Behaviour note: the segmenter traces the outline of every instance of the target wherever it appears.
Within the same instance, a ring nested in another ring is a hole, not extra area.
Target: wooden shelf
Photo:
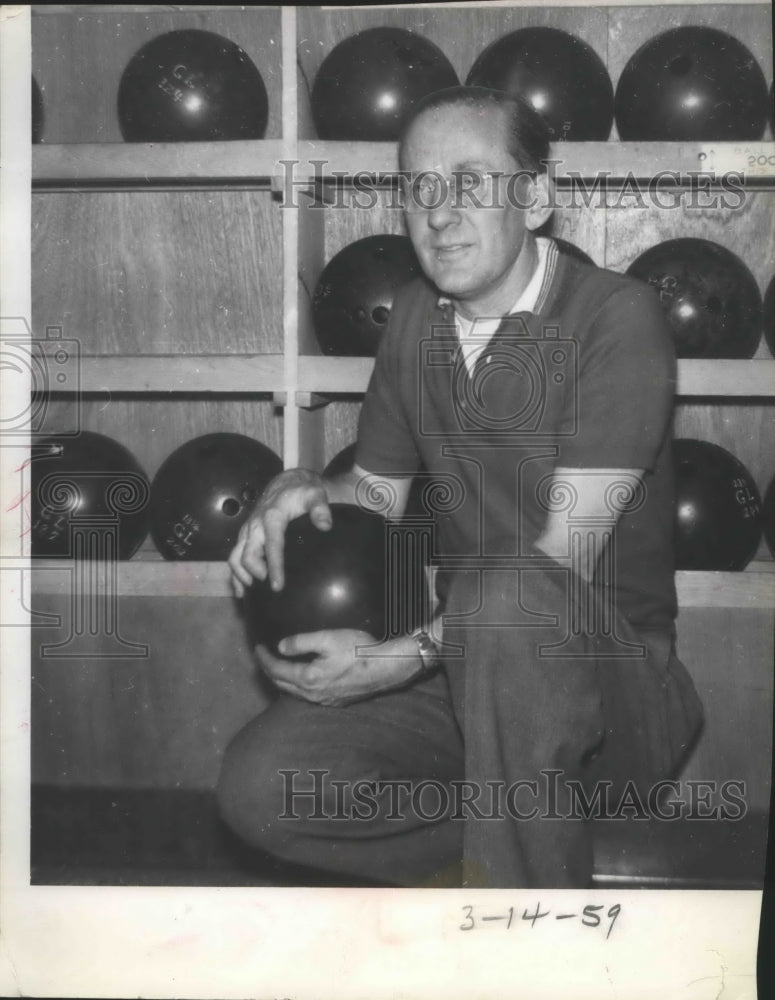
[[[734,361],[724,360],[679,360],[677,395],[702,397],[768,397],[775,395],[775,359]],[[373,366],[373,358],[351,358],[303,356],[299,358],[298,389],[303,392],[334,393],[344,394],[365,392]]]
[[[258,354],[253,355],[147,355],[130,357],[124,356],[81,356],[78,368],[81,384],[73,386],[69,390],[84,393],[106,392],[198,394],[202,393],[235,394],[270,393],[283,390],[285,357],[281,354]],[[56,340],[49,350],[56,350]]]
[[[158,143],[40,144],[32,146],[32,187],[43,190],[146,188],[192,186],[267,186],[270,178],[286,176],[282,160],[287,152],[281,140]],[[607,142],[556,143],[552,148],[556,179],[562,183],[599,176],[613,182],[631,177],[646,180],[661,172],[720,174],[733,171],[744,173],[746,181],[775,182],[775,142],[722,143]],[[298,143],[298,163],[294,172],[296,180],[347,178],[360,171],[385,184],[398,169],[397,143],[303,140]]]
[[[218,142],[61,144],[39,144],[32,147],[32,189],[47,190],[95,189],[102,190],[131,189],[154,189],[170,187],[225,186],[268,187],[270,178],[281,173],[282,140],[239,140]]]
[[[661,172],[673,171],[683,174],[696,172],[720,174],[735,171],[744,172],[746,180],[775,181],[775,142],[769,141],[742,143],[700,143],[630,142],[609,141],[605,142],[574,142],[553,144],[551,151],[557,179],[566,183],[576,177],[587,178],[600,175],[614,181],[629,177],[646,180]],[[299,144],[299,165],[297,175],[332,179],[336,174],[347,178],[359,171],[369,174],[390,175],[398,170],[397,143],[302,140]]]
[[[286,387],[285,359],[282,354],[256,354],[252,355],[202,355],[82,356],[78,367],[80,382],[60,391],[132,393],[189,393],[242,394],[283,392]],[[709,360],[684,360],[679,362],[677,395],[684,397],[765,398],[775,396],[775,359],[735,361]],[[338,357],[306,355],[298,357],[297,392],[306,394],[313,393],[339,395],[360,394],[365,393],[374,363],[372,357]],[[55,352],[57,342],[53,340],[46,354]]]
[[[230,597],[232,593],[227,564],[220,562],[167,562],[157,558],[136,559],[118,565],[119,592],[126,597]],[[680,571],[675,575],[679,607],[760,608],[767,609],[775,606],[775,561],[752,562],[744,572],[698,572]],[[20,560],[10,560],[8,568],[16,568],[30,573],[32,594],[69,594],[74,565],[68,560],[35,560],[30,563]]]

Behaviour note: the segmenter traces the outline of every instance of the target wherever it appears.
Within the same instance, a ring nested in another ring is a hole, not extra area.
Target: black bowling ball
[[[311,98],[312,111],[318,135],[323,140],[396,141],[400,136],[404,125],[416,104],[431,92],[459,85],[457,75],[444,53],[428,39],[399,27],[374,27],[344,39],[325,58],[314,80]]]
[[[282,470],[282,461],[270,448],[255,440],[241,434],[218,432],[193,439],[175,450],[163,463],[153,480],[151,491],[151,532],[154,543],[166,560],[222,560],[227,558],[237,540],[240,527],[249,516],[257,500],[270,480]]]
[[[620,139],[656,141],[715,141],[756,140],[762,137],[768,112],[768,98],[765,78],[752,53],[737,39],[712,27],[684,26],[669,30],[649,40],[634,54],[624,68],[616,88],[615,115]]]
[[[647,250],[632,263],[627,273],[652,285],[657,291],[674,336],[677,356],[683,358],[750,358],[755,353],[761,336],[762,308],[761,297],[756,280],[743,262],[731,251],[706,239],[681,238],[661,243]]]
[[[40,143],[42,139],[45,118],[43,98],[41,90],[34,76],[31,78],[31,139],[32,143]]]
[[[755,554],[761,538],[761,499],[754,480],[744,465],[724,448],[711,443],[693,439],[678,439],[673,442],[673,460],[675,475],[675,548],[677,569],[733,571],[744,569]]]
[[[762,523],[765,540],[772,555],[775,557],[775,478],[774,476],[766,490],[762,506]]]
[[[143,470],[129,450],[108,436],[82,430],[76,437],[52,437],[35,445],[31,465],[31,552],[34,557],[90,559],[107,558],[129,559],[138,549],[149,531],[149,482]]]
[[[356,445],[354,442],[346,446],[331,459],[323,471],[323,477],[330,478],[346,474],[352,470],[355,458]]]
[[[402,560],[393,558],[389,522],[379,515],[352,505],[331,503],[332,527],[326,531],[318,530],[307,514],[292,521],[286,530],[284,554],[285,583],[281,591],[273,592],[266,581],[255,581],[246,594],[245,614],[252,640],[274,648],[281,639],[291,635],[330,629],[353,629],[366,632],[379,640],[409,629],[416,619],[418,595],[406,586],[407,573],[417,574]],[[397,621],[406,627],[394,630],[392,626]]]
[[[775,357],[775,276],[770,281],[764,296],[763,307],[763,326],[765,339],[771,354]]]
[[[422,273],[410,241],[406,236],[382,234],[364,238],[348,245],[333,257],[325,267],[314,293],[312,306],[315,332],[323,353],[344,356],[374,356],[387,323],[396,290]]]
[[[118,117],[123,138],[129,142],[161,142],[259,139],[263,137],[268,120],[268,98],[260,72],[243,50],[232,41],[214,33],[195,29],[185,29],[168,32],[149,41],[132,57],[121,78],[118,94]]]
[[[466,85],[492,88],[523,97],[544,119],[549,127],[553,141],[570,140],[605,140],[609,136],[613,120],[613,87],[605,66],[599,56],[587,43],[559,29],[547,27],[531,27],[517,30],[493,42],[477,58],[466,80]]]

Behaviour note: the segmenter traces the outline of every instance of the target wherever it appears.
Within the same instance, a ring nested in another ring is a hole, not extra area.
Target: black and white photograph
[[[328,6],[66,5],[0,7],[0,489],[2,493],[0,735],[0,993],[21,996],[376,998],[602,997],[749,1000],[769,996],[761,963],[772,775],[775,614],[775,128],[771,3],[505,2]]]

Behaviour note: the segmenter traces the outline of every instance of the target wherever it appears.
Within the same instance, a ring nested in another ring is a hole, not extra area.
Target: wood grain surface
[[[118,9],[93,13],[86,9],[32,17],[32,69],[42,91],[45,110],[44,142],[49,143],[84,142],[122,142],[116,107],[119,82],[126,65],[141,46],[156,36],[172,30],[195,28],[219,33],[240,45],[259,70],[269,96],[269,118],[265,138],[281,137],[281,57],[279,9],[221,10],[184,7],[177,10],[136,12]]]

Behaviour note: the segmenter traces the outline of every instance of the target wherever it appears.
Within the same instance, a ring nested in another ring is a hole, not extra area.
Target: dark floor
[[[209,791],[70,789],[37,786],[32,789],[31,883],[48,885],[347,886],[366,884],[311,870],[283,865],[244,846],[220,821],[214,796]],[[737,822],[686,821],[678,822],[596,822],[595,884],[600,887],[762,888],[767,834],[767,815],[751,814]]]

